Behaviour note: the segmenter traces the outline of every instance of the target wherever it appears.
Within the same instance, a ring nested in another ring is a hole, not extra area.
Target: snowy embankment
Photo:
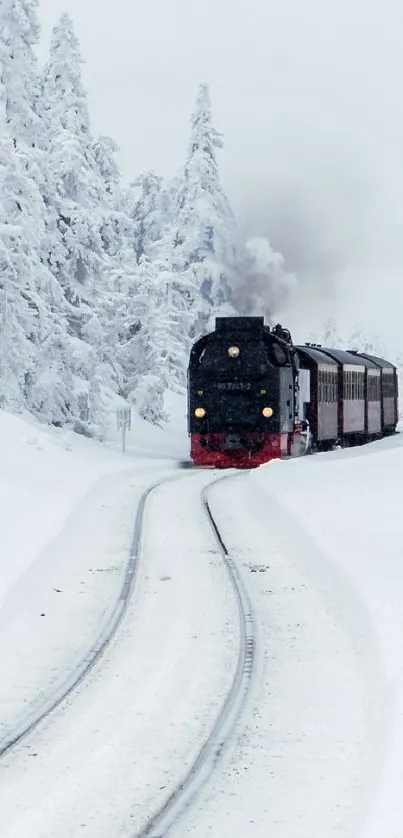
[[[277,838],[309,838],[315,835],[375,838],[400,838],[402,831],[401,779],[403,772],[403,649],[403,573],[402,550],[403,441],[400,436],[361,448],[269,465],[213,489],[213,508],[227,542],[243,565],[251,586],[261,628],[261,668],[239,736],[224,764],[193,812],[174,830],[173,838],[218,834],[223,838],[264,838],[273,829]]]
[[[367,736],[372,748],[372,761],[366,764],[369,782],[363,808],[362,834],[369,838],[396,838],[402,834],[403,812],[401,781],[403,774],[403,645],[403,565],[402,556],[403,534],[402,500],[403,494],[403,436],[399,436],[363,448],[310,459],[305,472],[301,468],[302,463],[293,463],[288,477],[277,468],[271,475],[268,468],[254,478],[270,492],[270,497],[276,496],[286,517],[292,516],[317,549],[312,556],[306,555],[305,567],[345,627],[355,654],[357,669],[368,677],[369,715],[367,721]],[[352,836],[361,834],[359,829],[351,828]]]
[[[117,597],[132,538],[137,503],[144,489],[159,477],[172,472],[175,467],[174,460],[139,461],[74,434],[44,427],[31,420],[25,420],[0,411],[0,525],[1,535],[0,580],[0,739],[25,716],[36,708],[90,647]],[[163,434],[138,420],[136,427],[138,444],[144,431],[144,449],[154,436],[155,448]]]

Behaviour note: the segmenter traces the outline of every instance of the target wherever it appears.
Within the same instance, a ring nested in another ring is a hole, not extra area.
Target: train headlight
[[[238,357],[240,353],[240,351],[239,347],[235,346],[230,346],[228,349],[228,353],[229,357],[234,358]]]
[[[197,407],[194,411],[194,415],[198,418],[200,419],[204,417],[206,413],[206,410],[202,407]]]
[[[273,416],[273,410],[270,406],[266,406],[262,408],[262,413],[265,418],[269,418]]]

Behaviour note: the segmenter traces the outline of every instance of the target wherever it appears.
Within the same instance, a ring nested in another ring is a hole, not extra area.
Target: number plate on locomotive
[[[216,384],[217,389],[224,391],[247,391],[251,390],[251,382],[220,382]]]

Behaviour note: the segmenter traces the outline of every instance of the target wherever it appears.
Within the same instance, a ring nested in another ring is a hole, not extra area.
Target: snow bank
[[[394,838],[402,832],[403,806],[401,795],[401,779],[403,771],[403,609],[403,563],[402,559],[403,527],[401,504],[403,493],[403,439],[400,435],[365,447],[281,463],[268,464],[252,474],[250,480],[266,492],[267,503],[276,507],[285,527],[284,544],[300,536],[300,554],[305,556],[304,569],[343,621],[356,651],[358,668],[373,672],[372,696],[373,706],[370,734],[377,745],[378,758],[373,766],[373,787],[368,802],[367,838]],[[308,559],[303,544],[304,532],[318,548]],[[299,527],[298,531],[293,528],[293,520]]]
[[[86,653],[109,614],[118,593],[132,538],[137,504],[144,489],[159,477],[172,472],[174,459],[148,461],[143,458],[140,468],[139,461],[75,434],[42,426],[30,418],[24,419],[0,411],[0,530],[2,534],[0,562],[0,737],[4,736],[28,713],[33,713],[53,688],[64,680],[65,675]],[[150,428],[149,439],[157,433],[157,429]]]

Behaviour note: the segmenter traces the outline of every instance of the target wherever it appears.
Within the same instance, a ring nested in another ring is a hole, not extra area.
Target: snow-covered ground
[[[317,835],[330,836],[402,838],[403,808],[401,797],[403,766],[403,650],[401,639],[403,632],[403,585],[401,500],[403,491],[403,448],[401,436],[362,448],[269,465],[213,488],[213,506],[226,541],[245,568],[260,617],[261,635],[260,671],[248,709],[223,767],[195,808],[173,833],[174,837],[216,835],[225,838],[262,838],[272,833],[278,838],[310,838]]]
[[[182,400],[172,399],[172,425],[163,431],[135,419],[127,441],[127,454],[120,453],[118,436],[112,430],[105,445],[0,412],[0,518],[2,535],[0,561],[0,733],[1,737],[61,682],[89,648],[115,602],[132,541],[136,509],[144,489],[163,478],[172,478],[152,494],[146,509],[140,561],[133,598],[115,640],[87,679],[36,731],[0,761],[1,838],[132,837],[147,817],[184,777],[218,713],[233,676],[239,641],[234,596],[200,501],[200,489],[218,476],[215,471],[179,472],[177,463],[188,456]],[[247,582],[258,621],[257,667],[249,700],[221,763],[195,804],[175,826],[172,837],[275,838],[380,838],[402,838],[403,810],[400,791],[403,772],[403,580],[402,545],[403,439],[399,436],[363,448],[269,464],[249,474],[240,473],[214,486],[209,499],[224,537]]]
[[[0,588],[0,740],[29,712],[33,713],[51,688],[55,687],[91,645],[117,596],[133,533],[136,505],[144,489],[158,477],[175,469],[175,461],[143,461],[140,468],[132,458],[71,433],[48,429],[26,420],[0,412],[0,513],[1,531]]]

